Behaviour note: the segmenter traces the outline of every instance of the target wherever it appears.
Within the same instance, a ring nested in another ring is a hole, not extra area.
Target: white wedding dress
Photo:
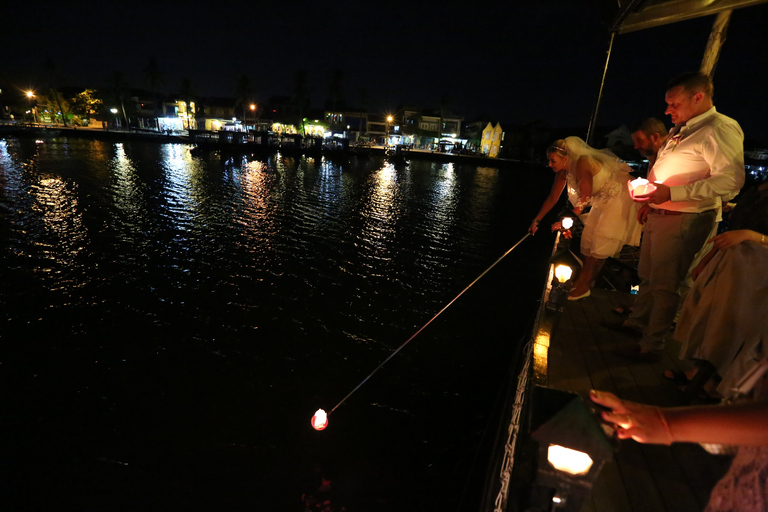
[[[581,251],[583,255],[603,259],[617,255],[624,245],[639,246],[642,226],[637,219],[637,213],[641,204],[631,200],[626,183],[631,179],[629,166],[608,150],[597,150],[589,146],[579,137],[567,137],[565,142],[569,156],[570,166],[566,174],[567,191],[569,200],[573,206],[591,206],[591,210],[584,220],[584,228],[581,239]],[[598,170],[592,177],[592,194],[586,201],[580,204],[578,191],[580,186],[575,177],[575,170],[578,160],[584,156],[596,160]]]

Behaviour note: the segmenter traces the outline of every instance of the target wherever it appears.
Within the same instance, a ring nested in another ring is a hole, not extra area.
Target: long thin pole
[[[700,71],[714,79],[714,73],[721,51],[721,49],[725,41],[728,27],[732,11],[728,10],[719,13],[716,18],[710,33],[707,45],[700,67]]]
[[[329,415],[341,405],[371,377],[411,341],[437,318],[446,310],[468,290],[508,255],[531,234],[528,233],[508,250],[474,280],[447,304],[425,324],[409,338],[382,362],[369,374],[328,413]]]
[[[616,33],[614,30],[611,35],[601,82],[592,117],[590,122],[586,139],[587,144],[594,145],[592,139],[596,123],[599,107],[601,101],[610,58]]]

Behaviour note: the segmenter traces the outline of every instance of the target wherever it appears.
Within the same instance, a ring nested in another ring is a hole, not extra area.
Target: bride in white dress
[[[631,179],[629,166],[608,150],[598,150],[591,147],[578,137],[573,136],[556,141],[547,149],[548,165],[556,174],[551,191],[528,229],[533,235],[537,231],[539,222],[557,202],[563,190],[567,187],[568,197],[575,214],[584,217],[582,213],[587,206],[591,206],[591,210],[584,220],[584,228],[581,239],[581,252],[585,258],[583,267],[572,287],[568,300],[577,300],[589,296],[592,281],[597,275],[606,259],[619,253],[624,245],[639,245],[642,226],[637,221],[637,212],[640,205],[631,199],[626,183]]]

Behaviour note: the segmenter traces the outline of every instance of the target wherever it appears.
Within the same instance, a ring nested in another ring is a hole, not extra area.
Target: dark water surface
[[[551,237],[528,239],[335,411],[325,432],[312,431],[309,421],[316,408],[331,409],[392,352],[521,237],[548,189],[552,174],[542,168],[505,169],[416,161],[398,167],[383,159],[337,162],[301,157],[191,156],[189,146],[179,144],[115,143],[61,138],[48,140],[0,139],[0,365],[2,442],[0,504],[1,510],[249,510],[302,511],[302,495],[314,495],[348,511],[476,510],[487,459],[488,419],[514,351],[530,328],[539,295]]]

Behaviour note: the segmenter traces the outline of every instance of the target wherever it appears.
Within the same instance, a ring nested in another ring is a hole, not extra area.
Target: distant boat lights
[[[312,427],[316,430],[320,431],[325,429],[328,424],[327,413],[322,409],[318,409],[314,415],[311,420]]]

